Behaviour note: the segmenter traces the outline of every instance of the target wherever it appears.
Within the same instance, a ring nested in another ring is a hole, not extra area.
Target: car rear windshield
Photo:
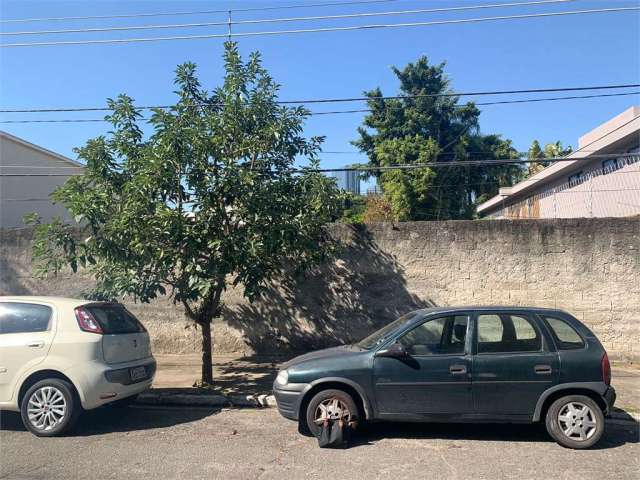
[[[123,334],[138,333],[146,331],[143,326],[136,317],[119,304],[95,304],[85,306],[86,310],[90,312],[102,328],[104,334]]]

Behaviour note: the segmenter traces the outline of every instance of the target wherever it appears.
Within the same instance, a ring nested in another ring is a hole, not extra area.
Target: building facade
[[[511,187],[500,189],[498,195],[478,206],[477,212],[484,217],[500,219],[533,218],[622,217],[640,215],[640,107],[634,106],[579,138],[578,149],[566,156],[566,161],[557,162]]]
[[[336,179],[337,186],[341,189],[352,193],[356,195],[360,195],[360,179],[359,172],[354,171],[342,170],[344,171],[331,172],[331,177]]]
[[[0,131],[0,228],[19,228],[24,226],[23,217],[27,214],[34,212],[39,214],[45,223],[58,216],[66,220],[70,220],[70,215],[63,206],[55,204],[50,200],[49,195],[59,186],[65,183],[68,178],[74,174],[82,173],[83,169],[82,165],[66,157],[33,144],[5,132]]]

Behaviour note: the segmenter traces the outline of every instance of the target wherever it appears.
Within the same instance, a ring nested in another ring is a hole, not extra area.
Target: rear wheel
[[[78,401],[73,387],[69,382],[55,378],[38,381],[28,389],[21,401],[21,416],[25,427],[35,435],[46,437],[58,435],[72,427],[81,411],[81,407]]]
[[[330,420],[335,421],[341,419],[347,423],[354,422],[359,418],[359,412],[354,400],[349,394],[341,390],[333,389],[327,389],[319,392],[312,398],[307,407],[306,416],[306,426],[309,432],[315,436],[319,436],[324,420]]]
[[[554,401],[547,411],[545,422],[547,430],[557,443],[568,448],[579,449],[589,448],[599,441],[604,432],[604,415],[598,404],[591,398],[581,395],[569,395]]]

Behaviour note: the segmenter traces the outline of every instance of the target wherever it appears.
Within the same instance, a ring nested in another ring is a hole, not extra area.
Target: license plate
[[[146,370],[144,366],[139,366],[141,367],[135,367],[130,369],[130,377],[133,382],[145,379],[147,376]]]

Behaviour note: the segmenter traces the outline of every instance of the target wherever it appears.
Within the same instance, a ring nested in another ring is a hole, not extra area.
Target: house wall
[[[583,166],[582,170],[585,180],[579,183],[569,182],[567,175],[542,185],[523,200],[505,202],[506,206],[489,215],[490,218],[540,218],[544,219],[557,218],[622,217],[640,215],[640,156],[625,157],[623,167],[603,170],[603,161],[599,159]]]
[[[331,227],[332,235],[343,244],[336,260],[302,278],[271,283],[262,299],[250,304],[236,288],[225,293],[224,318],[214,323],[215,353],[255,353],[286,354],[355,341],[407,311],[428,306],[465,305],[530,305],[565,309],[587,324],[601,339],[613,360],[640,361],[640,217],[632,218],[418,222],[361,226],[335,225]],[[46,294],[78,297],[91,288],[92,279],[85,275],[62,275],[54,279],[41,280],[33,277],[30,250],[30,230],[0,231],[0,294]],[[127,303],[148,327],[155,352],[176,353],[199,351],[200,333],[184,318],[181,308],[164,298],[147,305]]]
[[[24,226],[23,219],[24,215],[33,212],[39,213],[44,221],[50,221],[53,217],[60,216],[68,220],[69,216],[65,208],[54,204],[49,200],[49,196],[57,186],[64,184],[69,176],[44,176],[50,174],[70,173],[81,169],[72,168],[71,163],[19,142],[0,134],[0,192],[0,228],[15,228]],[[15,176],[17,173],[29,176]],[[32,176],[36,174],[41,176]]]

